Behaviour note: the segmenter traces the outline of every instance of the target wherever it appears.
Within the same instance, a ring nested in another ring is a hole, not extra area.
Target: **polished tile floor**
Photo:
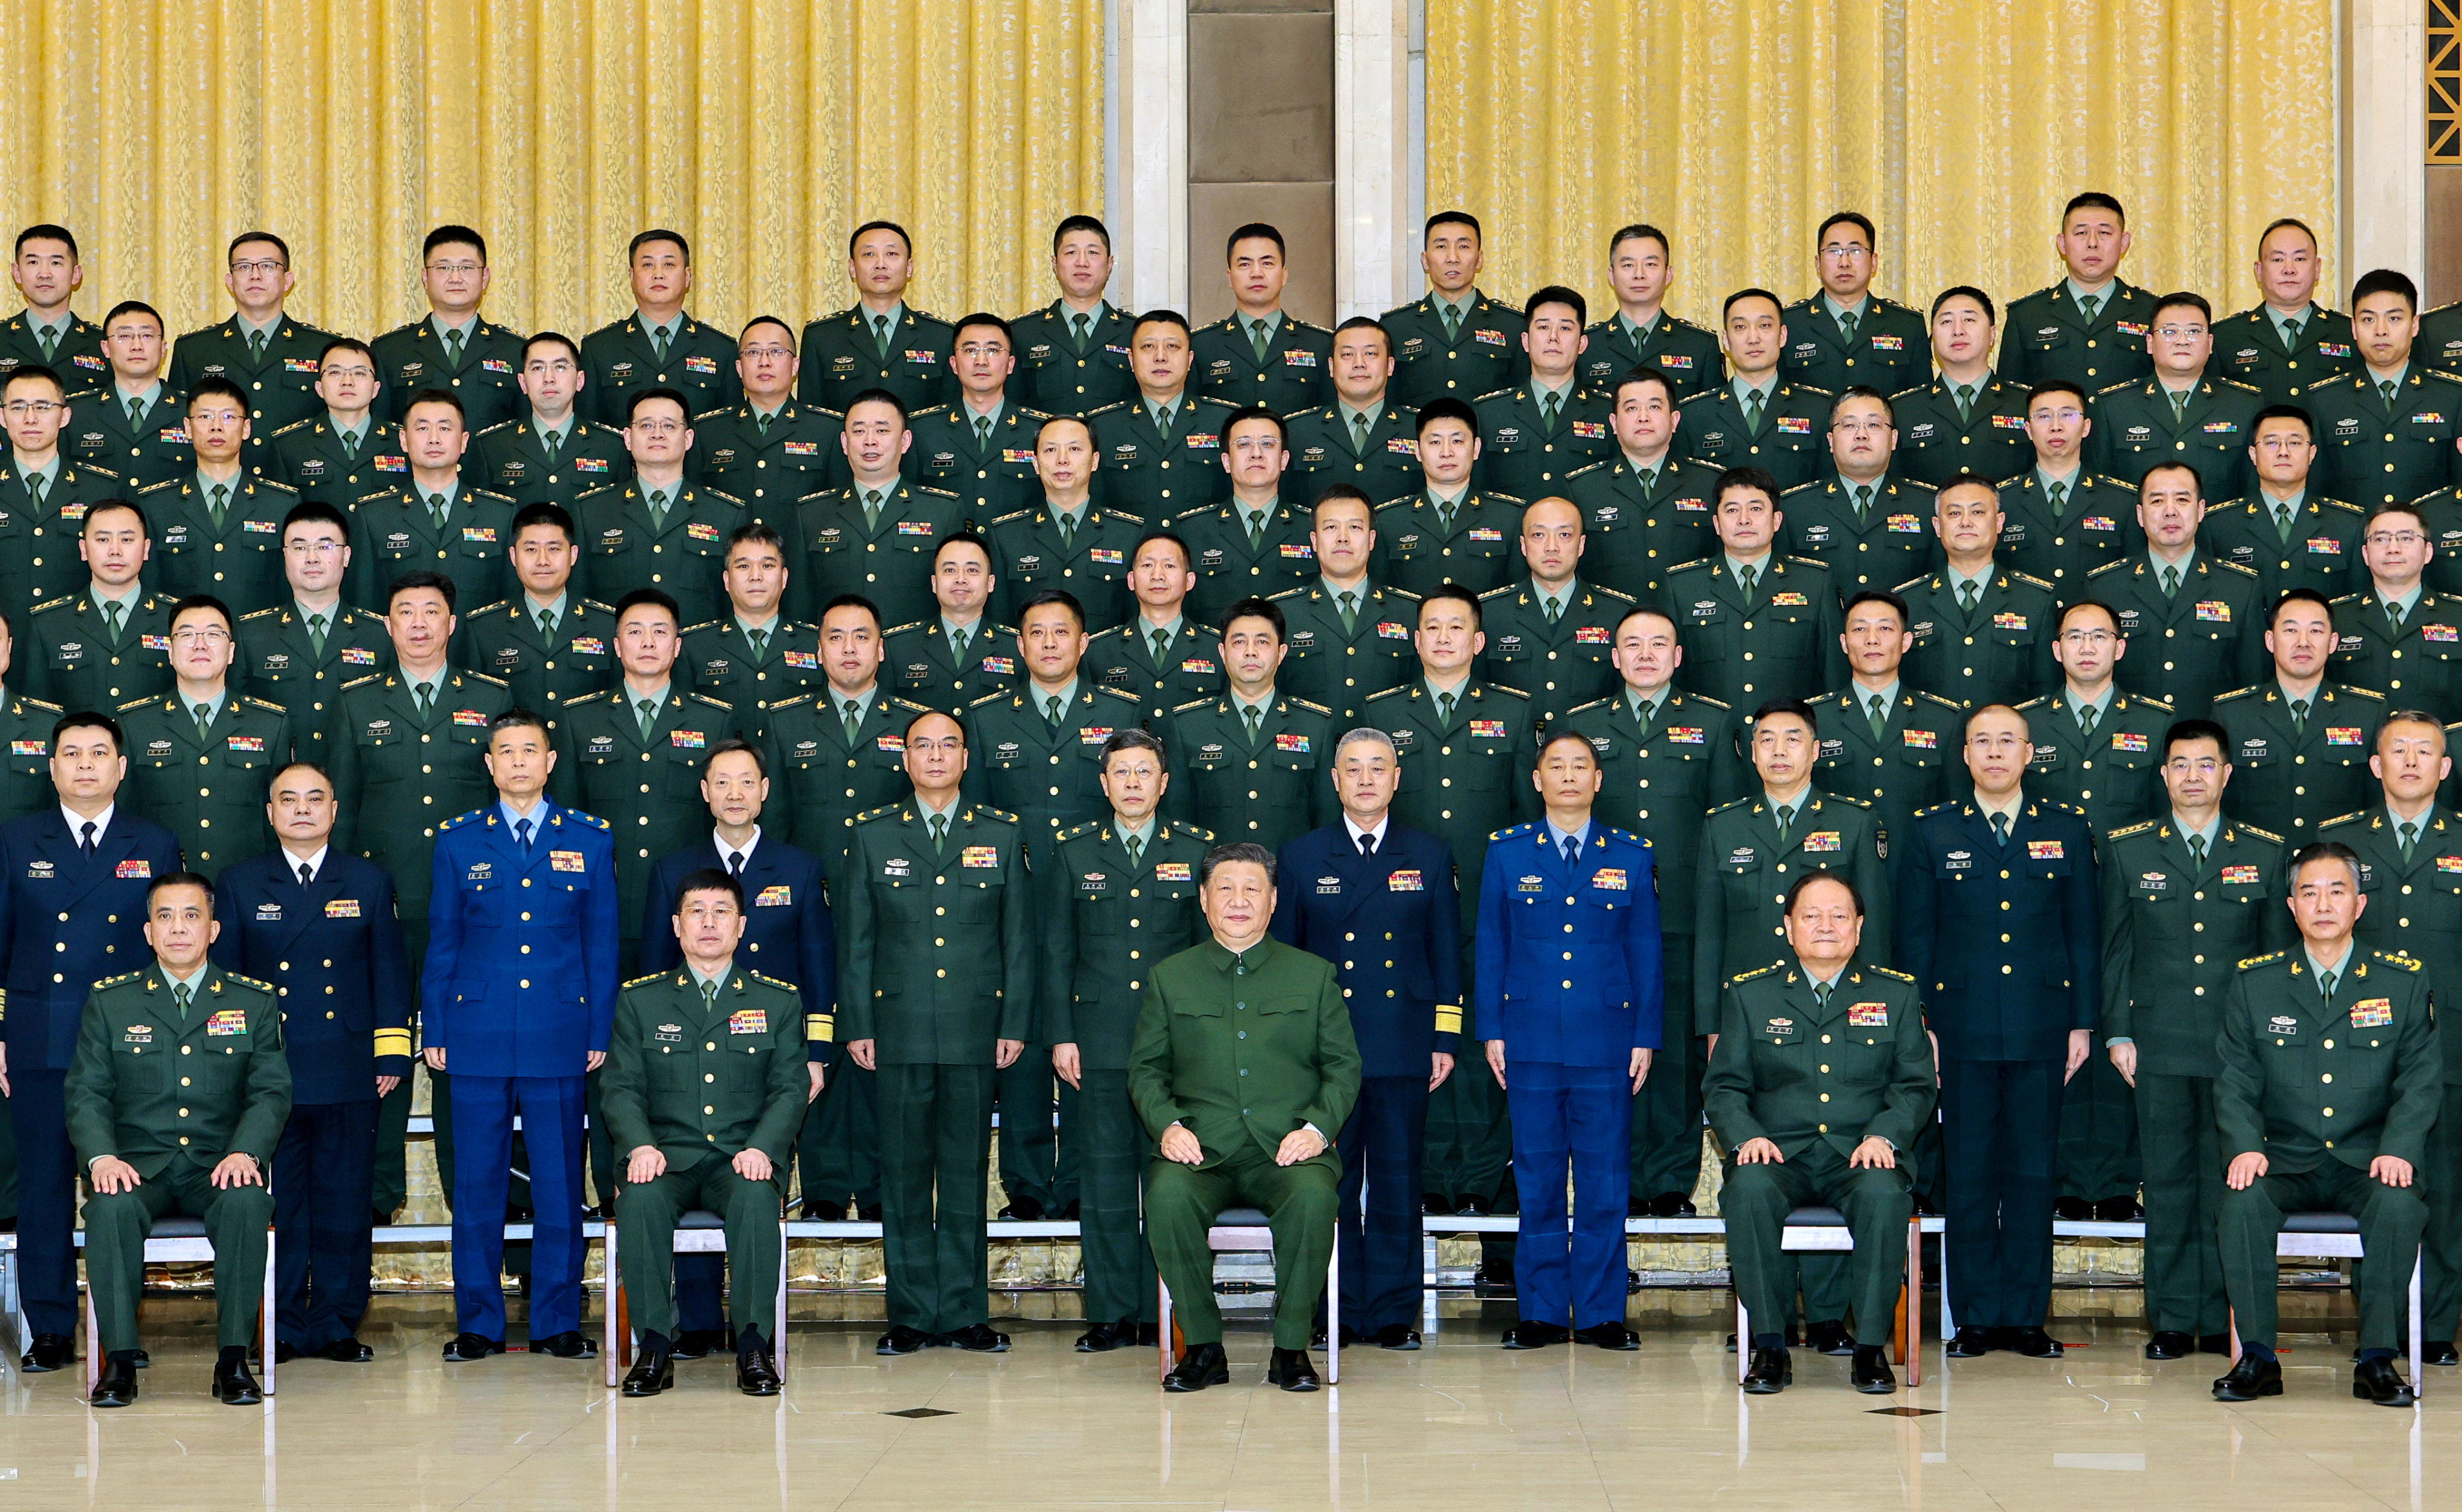
[[[2462,1504],[2462,1372],[2433,1370],[2420,1410],[2379,1410],[2348,1397],[2348,1300],[2287,1296],[2286,1327],[2288,1396],[2233,1410],[2206,1393],[2217,1361],[2144,1362],[2133,1293],[2062,1292],[2058,1335],[2083,1346],[2056,1363],[1997,1355],[1945,1369],[1934,1343],[1924,1387],[1880,1401],[1846,1390],[1846,1362],[1798,1352],[1796,1386],[1779,1397],[1744,1399],[1735,1391],[1723,1292],[1650,1292],[1635,1300],[1642,1351],[1504,1353],[1494,1346],[1511,1305],[1446,1301],[1442,1331],[1416,1354],[1352,1349],[1340,1390],[1298,1397],[1260,1386],[1267,1341],[1260,1322],[1234,1323],[1235,1385],[1182,1398],[1158,1393],[1150,1352],[1076,1357],[1069,1294],[995,1299],[1017,1347],[1004,1357],[938,1350],[892,1361],[871,1354],[877,1299],[798,1298],[788,1394],[771,1403],[738,1396],[724,1360],[684,1363],[673,1393],[628,1403],[601,1388],[600,1366],[510,1356],[447,1368],[438,1357],[450,1311],[438,1297],[383,1298],[365,1331],[378,1358],[364,1368],[306,1361],[282,1369],[280,1395],[264,1411],[225,1409],[205,1395],[211,1351],[205,1307],[189,1298],[148,1301],[148,1340],[157,1360],[133,1409],[90,1413],[75,1374],[0,1375],[0,1509],[447,1508],[932,1509],[1441,1507],[1446,1509],[1944,1508],[2451,1508]]]

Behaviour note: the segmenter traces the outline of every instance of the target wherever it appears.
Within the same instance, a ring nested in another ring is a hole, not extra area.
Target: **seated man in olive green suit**
[[[1229,1381],[1207,1231],[1219,1213],[1251,1203],[1266,1212],[1274,1234],[1276,1304],[1270,1383],[1294,1392],[1315,1391],[1321,1382],[1307,1351],[1333,1242],[1341,1163],[1328,1133],[1341,1129],[1359,1091],[1362,1062],[1331,963],[1268,938],[1275,903],[1275,855],[1262,846],[1244,842],[1216,847],[1200,863],[1200,905],[1214,939],[1156,964],[1146,989],[1129,1063],[1129,1092],[1160,1151],[1148,1177],[1147,1229],[1157,1268],[1177,1302],[1187,1347],[1164,1389],[1187,1393]]]

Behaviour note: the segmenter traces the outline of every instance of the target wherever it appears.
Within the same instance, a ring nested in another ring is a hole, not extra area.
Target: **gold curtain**
[[[1794,300],[1813,288],[1813,233],[1827,212],[1859,209],[1880,226],[1879,292],[1922,308],[1943,287],[1975,283],[2004,303],[2062,276],[2051,241],[2065,199],[2087,188],[2112,192],[2127,207],[2134,242],[2121,273],[2137,286],[2203,292],[2224,313],[2257,301],[2251,267],[2257,231],[2277,215],[2306,220],[2329,256],[2337,244],[2335,80],[2330,10],[2310,0],[1428,0],[1428,207],[1465,207],[1488,226],[1484,288],[1514,300],[1544,282],[1568,282],[1610,310],[1605,238],[1626,222],[1653,222],[1674,238],[1676,313],[1712,324],[1724,292],[1757,283]],[[2327,266],[2322,296],[2348,284],[2355,271]]]
[[[1103,0],[210,0],[198,6],[21,0],[0,11],[0,106],[21,143],[0,189],[0,227],[58,221],[79,235],[86,279],[76,308],[94,319],[123,296],[154,302],[175,333],[224,313],[223,244],[239,230],[270,228],[290,241],[299,283],[291,309],[326,328],[371,335],[424,313],[418,283],[420,241],[434,224],[469,223],[490,240],[490,317],[517,328],[584,332],[631,309],[624,247],[637,229],[666,225],[693,240],[695,313],[728,330],[759,312],[800,320],[851,302],[843,247],[853,225],[875,217],[904,223],[918,243],[913,303],[951,316],[979,307],[1008,313],[1047,297],[1048,227],[1068,212],[1100,213],[1103,186]]]

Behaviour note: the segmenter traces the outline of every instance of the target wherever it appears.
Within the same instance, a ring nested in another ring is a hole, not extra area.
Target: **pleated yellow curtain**
[[[2206,293],[2222,313],[2258,299],[2250,270],[2258,230],[2277,215],[2305,219],[2330,256],[2338,236],[2332,10],[2307,0],[1428,0],[1427,203],[1469,209],[1488,226],[1484,288],[1516,300],[1540,284],[1565,281],[1609,307],[1605,239],[1626,222],[1653,222],[1676,240],[1673,310],[1707,324],[1729,290],[1761,284],[1792,301],[1813,289],[1813,233],[1831,210],[1860,209],[1881,227],[1877,291],[1922,308],[1943,287],[1975,283],[2004,303],[2062,276],[2051,244],[2061,207],[2074,192],[2104,189],[2126,205],[2134,240],[2122,276],[2162,292],[2181,287]],[[2326,287],[2346,286],[2355,271],[2327,266]]]
[[[694,243],[694,313],[727,329],[760,312],[796,320],[850,303],[844,243],[854,224],[876,217],[908,225],[919,258],[912,302],[951,316],[982,306],[1008,313],[1047,297],[1047,229],[1066,213],[1102,211],[1103,0],[219,0],[205,5],[84,5],[25,0],[0,10],[0,114],[12,122],[19,148],[0,186],[0,226],[54,220],[78,233],[87,275],[76,308],[94,319],[123,296],[152,301],[177,332],[224,313],[223,244],[241,229],[270,228],[291,242],[299,281],[292,311],[327,328],[371,335],[424,313],[418,283],[420,239],[440,222],[475,225],[490,241],[490,316],[520,329],[587,330],[631,309],[623,254],[634,232],[657,224],[683,231]]]

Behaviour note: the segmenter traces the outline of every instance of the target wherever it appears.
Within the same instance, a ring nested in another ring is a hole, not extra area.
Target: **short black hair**
[[[2313,416],[2304,406],[2288,403],[2276,403],[2263,406],[2252,419],[2248,429],[2252,436],[2269,421],[2295,421],[2300,424],[2312,443],[2315,438],[2315,424]]]
[[[200,378],[192,383],[183,402],[183,413],[191,412],[200,399],[214,398],[227,400],[239,405],[244,414],[250,408],[247,394],[232,379],[215,373]],[[49,369],[31,365],[21,367],[10,376],[11,379],[23,377],[51,377],[55,383],[59,380]]]
[[[1483,230],[1478,219],[1469,212],[1460,210],[1442,210],[1428,216],[1423,225],[1423,243],[1440,225],[1453,224],[1467,227],[1475,236],[1483,241]]]
[[[2032,384],[2026,393],[2026,405],[2029,410],[2041,400],[2055,394],[2065,393],[2075,397],[2083,407],[2088,397],[2084,388],[2079,383],[2064,379],[2048,378]]]
[[[295,504],[285,515],[281,523],[277,539],[286,539],[292,527],[311,524],[329,525],[335,529],[347,544],[351,529],[349,519],[339,508],[325,501],[311,499]]]
[[[270,803],[282,779],[290,771],[299,769],[309,770],[325,784],[329,796],[335,793],[335,785],[330,770],[322,762],[307,757],[294,757],[279,764],[268,774],[267,794]]]
[[[1241,863],[1259,865],[1264,870],[1269,885],[1274,883],[1278,869],[1276,854],[1272,849],[1252,841],[1240,841],[1217,845],[1206,852],[1199,864],[1199,879],[1201,885],[1208,881],[1218,868],[1224,864]]]
[[[1881,604],[1895,612],[1903,631],[1911,625],[1911,610],[1904,598],[1894,592],[1879,589],[1863,589],[1850,595],[1844,606],[1844,616],[1851,616],[1857,607],[1868,602]]]
[[[1220,634],[1227,637],[1232,623],[1241,618],[1262,618],[1271,626],[1278,642],[1287,640],[1287,629],[1285,617],[1280,606],[1262,596],[1250,595],[1235,601],[1220,616]]]
[[[1091,231],[1100,238],[1107,252],[1112,249],[1112,240],[1107,227],[1101,220],[1091,215],[1077,213],[1064,217],[1055,227],[1051,240],[1051,250],[1056,255],[1064,239],[1073,231]]]
[[[1287,431],[1283,418],[1270,408],[1253,404],[1239,408],[1222,420],[1220,433],[1226,446],[1233,430],[1237,425],[1247,422],[1262,421],[1272,424],[1276,430],[1279,445],[1287,446]]]
[[[664,227],[654,227],[636,234],[628,244],[627,262],[632,261],[645,246],[662,242],[675,245],[686,265],[690,266],[691,254],[689,243],[683,233]]]
[[[702,777],[706,777],[714,763],[721,756],[732,753],[742,753],[749,755],[755,763],[757,774],[765,779],[768,776],[767,757],[761,746],[739,736],[728,736],[714,743],[707,750],[702,764]]]
[[[1808,728],[1817,734],[1819,729],[1818,714],[1812,704],[1801,699],[1791,698],[1779,698],[1766,701],[1754,711],[1749,724],[1755,729],[1769,717],[1791,716],[1801,719]]]
[[[1414,618],[1415,623],[1430,606],[1441,601],[1456,601],[1468,606],[1470,626],[1475,633],[1483,627],[1483,612],[1477,592],[1458,582],[1448,579],[1428,592],[1420,597]]]
[[[27,243],[35,240],[54,240],[66,245],[73,263],[81,261],[78,246],[74,233],[64,227],[51,223],[37,223],[24,227],[16,236],[11,254],[22,253]]]
[[[1660,367],[1651,363],[1642,363],[1629,369],[1615,380],[1610,396],[1610,403],[1620,403],[1622,393],[1631,385],[1654,383],[1660,385],[1667,402],[1672,406],[1678,401],[1679,394],[1674,381]]]
[[[904,401],[889,389],[878,387],[868,387],[854,395],[848,402],[844,414],[850,418],[857,406],[869,403],[888,404],[897,416],[899,427],[904,430],[909,424],[909,411]]]
[[[1282,232],[1275,227],[1267,223],[1250,222],[1236,227],[1228,234],[1225,244],[1226,263],[1235,251],[1238,244],[1243,240],[1258,239],[1271,241],[1279,257],[1287,257],[1286,246]]]
[[[1168,309],[1155,309],[1138,313],[1134,318],[1131,335],[1133,343],[1138,332],[1148,325],[1162,324],[1177,327],[1185,339],[1193,339],[1191,328],[1187,319],[1181,313]]]
[[[825,604],[816,619],[815,624],[825,622],[830,613],[841,608],[853,608],[862,610],[873,618],[876,637],[881,631],[882,613],[873,600],[859,594],[842,593],[833,596]]]
[[[911,257],[913,252],[912,238],[904,227],[893,221],[875,219],[859,224],[850,234],[848,245],[848,257],[853,257],[861,239],[868,233],[875,230],[888,230],[897,235],[907,254]]]
[[[962,529],[944,535],[934,548],[931,559],[932,566],[936,569],[940,556],[953,546],[966,545],[979,550],[995,572],[997,560],[987,539],[977,531]]]
[[[2156,472],[2178,471],[2187,473],[2199,498],[2205,498],[2205,486],[2201,469],[2194,464],[2184,459],[2169,458],[2153,463],[2141,477],[2138,484],[2141,502],[2148,483]]]
[[[738,342],[739,347],[753,328],[764,325],[775,325],[786,333],[791,354],[796,340],[795,328],[783,317],[765,313],[756,315],[744,323],[739,329]]]
[[[2329,629],[2333,622],[2333,611],[2331,602],[2324,594],[2310,587],[2297,586],[2282,592],[2266,611],[2265,629],[2270,632],[2275,629],[2285,608],[2295,603],[2304,602],[2316,605],[2325,613]]]
[[[1015,344],[1010,323],[999,314],[977,310],[961,317],[952,326],[952,345],[969,328],[983,327],[997,330],[1004,341],[1013,348]]]
[[[449,389],[439,387],[425,387],[415,392],[403,402],[401,413],[402,421],[406,425],[411,410],[422,404],[436,404],[449,407],[460,421],[466,424],[467,419],[466,410],[461,399]]]
[[[545,717],[531,710],[517,705],[496,716],[488,723],[486,744],[491,745],[495,735],[507,729],[529,728],[536,730],[544,738],[551,737],[551,732]]]
[[[635,391],[627,397],[625,403],[625,417],[628,427],[637,415],[639,408],[646,402],[663,400],[675,403],[683,417],[686,427],[690,426],[693,413],[690,400],[682,392],[671,386],[654,385]]]
[[[555,344],[564,347],[576,366],[581,362],[577,343],[572,338],[555,330],[543,330],[532,334],[525,339],[522,345],[522,361],[526,366],[534,348],[542,344]]]
[[[1788,888],[1784,896],[1782,913],[1789,916],[1803,893],[1815,884],[1833,883],[1845,888],[1851,898],[1856,916],[1861,918],[1867,912],[1866,900],[1861,891],[1846,875],[1825,868],[1817,868],[1798,875]]]
[[[167,890],[184,887],[199,889],[205,895],[206,915],[212,915],[216,896],[213,882],[202,874],[183,868],[167,873],[151,880],[145,894],[146,912],[150,915],[158,896]]]
[[[1328,503],[1357,503],[1367,509],[1372,526],[1375,506],[1363,489],[1346,483],[1335,483],[1328,486],[1320,491],[1310,506],[1311,529],[1315,524]]]
[[[1625,242],[1631,240],[1648,240],[1656,242],[1661,248],[1663,257],[1672,262],[1672,245],[1666,233],[1654,226],[1647,223],[1632,223],[1619,227],[1611,234],[1609,250],[1611,261],[1617,248]]]
[[[124,497],[108,497],[94,502],[88,508],[80,535],[90,532],[103,514],[114,511],[128,512],[136,518],[141,535],[150,539],[150,522],[140,504]]]
[[[252,243],[264,243],[274,247],[280,254],[281,263],[288,269],[292,261],[291,250],[282,237],[270,231],[251,230],[243,232],[231,238],[227,244],[226,256],[227,264],[234,257],[240,247]]]
[[[2173,292],[2156,298],[2152,310],[2158,316],[2163,310],[2175,307],[2194,309],[2202,319],[2211,323],[2213,316],[2212,304],[2202,295],[2186,290]]]
[[[1767,497],[1774,508],[1778,508],[1782,489],[1775,476],[1766,468],[1748,464],[1727,468],[1720,473],[1713,488],[1714,508],[1731,489],[1742,488],[1760,491]]]
[[[64,401],[68,396],[68,389],[64,380],[55,369],[40,363],[21,363],[0,377],[0,392],[4,392],[8,386],[17,381],[29,379],[50,383]],[[221,381],[216,378],[200,381]]]
[[[442,594],[449,615],[455,612],[458,594],[456,584],[449,575],[422,569],[403,572],[389,583],[385,596],[385,610],[388,615],[396,600],[405,593],[431,589]]]
[[[2060,224],[2064,227],[2069,218],[2079,210],[2087,208],[2106,209],[2111,211],[2125,228],[2127,222],[2126,212],[2121,203],[2116,197],[2103,191],[2086,191],[2073,196],[2064,205]]]
[[[2177,745],[2200,740],[2211,740],[2228,762],[2231,748],[2230,738],[2224,727],[2213,720],[2201,718],[2189,718],[2175,721],[2166,729],[2161,751],[2167,763],[2173,748]]]
[[[778,550],[783,563],[785,555],[785,543],[779,532],[766,521],[755,519],[731,530],[724,540],[725,551],[722,559],[730,558],[736,547],[748,544],[768,547]]]
[[[2400,295],[2414,313],[2418,309],[2419,297],[2416,285],[2410,277],[2397,270],[2378,269],[2364,273],[2354,284],[2350,303],[2354,310],[2363,299],[2376,294],[2388,292]]]
[[[1998,316],[1997,308],[1991,296],[1981,289],[1969,285],[1958,285],[1945,289],[1936,295],[1931,305],[1930,314],[1936,319],[1944,303],[1954,298],[1964,297],[1976,301],[1982,309],[1988,322],[1997,325]]]
[[[1445,421],[1457,421],[1467,426],[1475,438],[1480,433],[1476,413],[1469,403],[1459,399],[1445,397],[1432,400],[1418,410],[1415,420],[1415,435],[1423,435],[1433,424]]]
[[[2300,847],[2292,854],[2286,874],[2286,888],[2296,896],[2299,875],[2306,865],[2319,861],[2334,861],[2343,866],[2350,875],[2355,889],[2361,886],[2362,869],[2360,858],[2350,847],[2339,841],[2322,839]]]
[[[577,526],[571,513],[556,504],[542,501],[527,505],[517,511],[510,522],[507,544],[517,542],[522,534],[530,528],[543,526],[559,530],[570,544],[578,544]]]
[[[371,346],[356,337],[347,335],[336,335],[327,341],[319,351],[317,361],[319,368],[337,352],[356,353],[369,359],[371,366],[375,366],[375,356]]]
[[[2272,221],[2260,231],[2258,246],[2260,249],[2267,237],[2277,230],[2289,228],[2299,230],[2309,239],[2313,248],[2317,247],[2318,239],[2314,230],[2302,220],[2296,217],[2278,217]]]
[[[489,260],[485,237],[474,228],[464,225],[445,224],[433,228],[422,241],[421,253],[422,263],[438,247],[451,245],[470,245],[477,250],[479,263],[484,267]]]
[[[2364,519],[2362,527],[2363,540],[2378,519],[2390,514],[2404,515],[2424,528],[2426,522],[2422,507],[2415,501],[2390,501],[2381,503],[2369,508]]]
[[[54,752],[63,734],[75,728],[99,728],[110,736],[115,752],[124,752],[124,739],[119,723],[109,714],[94,710],[67,712],[55,720],[52,732],[52,745]]]
[[[1998,484],[1987,476],[1962,466],[1938,485],[1935,490],[1935,501],[1954,487],[1978,486],[1986,490],[1998,508],[1999,501]]]
[[[1837,226],[1849,226],[1862,231],[1868,249],[1877,251],[1877,235],[1873,223],[1862,213],[1849,210],[1832,212],[1820,225],[1816,231],[1815,244],[1816,249],[1825,243],[1830,230]]]
[[[182,596],[173,604],[164,622],[166,630],[177,625],[182,616],[193,610],[212,611],[222,618],[227,632],[235,632],[236,617],[230,608],[223,599],[211,594],[194,594]]]
[[[1185,538],[1170,529],[1149,528],[1138,539],[1129,557],[1132,567],[1149,545],[1159,543],[1168,544],[1177,550],[1181,555],[1184,569],[1194,571],[1194,553]]]
[[[106,331],[123,315],[131,313],[142,313],[149,316],[156,322],[159,332],[166,329],[164,319],[156,309],[144,301],[137,299],[123,299],[110,309],[102,323]]]
[[[1082,604],[1076,596],[1064,590],[1047,589],[1032,594],[1021,607],[1018,614],[1018,624],[1022,628],[1028,614],[1039,608],[1053,605],[1060,605],[1070,615],[1080,633],[1084,632],[1087,621]]]
[[[1352,316],[1339,323],[1335,329],[1334,335],[1337,339],[1345,333],[1356,330],[1372,330],[1382,337],[1389,356],[1393,353],[1393,343],[1391,332],[1377,317],[1362,314]]]
[[[694,893],[720,893],[728,896],[741,913],[745,907],[745,896],[741,883],[735,875],[715,867],[702,867],[686,874],[678,881],[672,913],[680,916],[684,898]],[[740,742],[729,741],[721,745],[741,748],[748,748]]]
[[[1758,298],[1767,300],[1783,317],[1784,302],[1771,291],[1758,287],[1747,287],[1736,291],[1727,295],[1722,302],[1720,314],[1722,323],[1729,317],[1735,305],[1744,300]]]
[[[1525,301],[1523,311],[1525,322],[1535,317],[1537,310],[1544,305],[1553,304],[1567,306],[1574,312],[1577,326],[1586,326],[1587,322],[1587,308],[1586,299],[1579,292],[1563,285],[1548,285],[1541,288],[1531,293]]]
[[[1118,730],[1107,738],[1100,748],[1098,759],[1098,770],[1106,769],[1112,756],[1124,750],[1146,750],[1154,754],[1160,768],[1167,771],[1169,767],[1168,752],[1163,742],[1144,728],[1134,726]]]
[[[2111,625],[2115,635],[2125,636],[2118,612],[2105,601],[2089,596],[2075,598],[2062,607],[2056,618],[2055,631],[2065,626],[2069,618],[2081,610],[2090,610],[2103,614]]]
[[[1878,403],[1894,427],[1894,408],[1888,395],[1879,389],[1867,384],[1849,383],[1840,389],[1833,400],[1829,412],[1833,420],[1839,410],[1850,400],[1868,400]]]
[[[647,606],[666,612],[678,630],[681,629],[680,608],[675,597],[659,589],[640,586],[624,594],[616,603],[616,621],[619,628],[624,618],[634,608]]]

